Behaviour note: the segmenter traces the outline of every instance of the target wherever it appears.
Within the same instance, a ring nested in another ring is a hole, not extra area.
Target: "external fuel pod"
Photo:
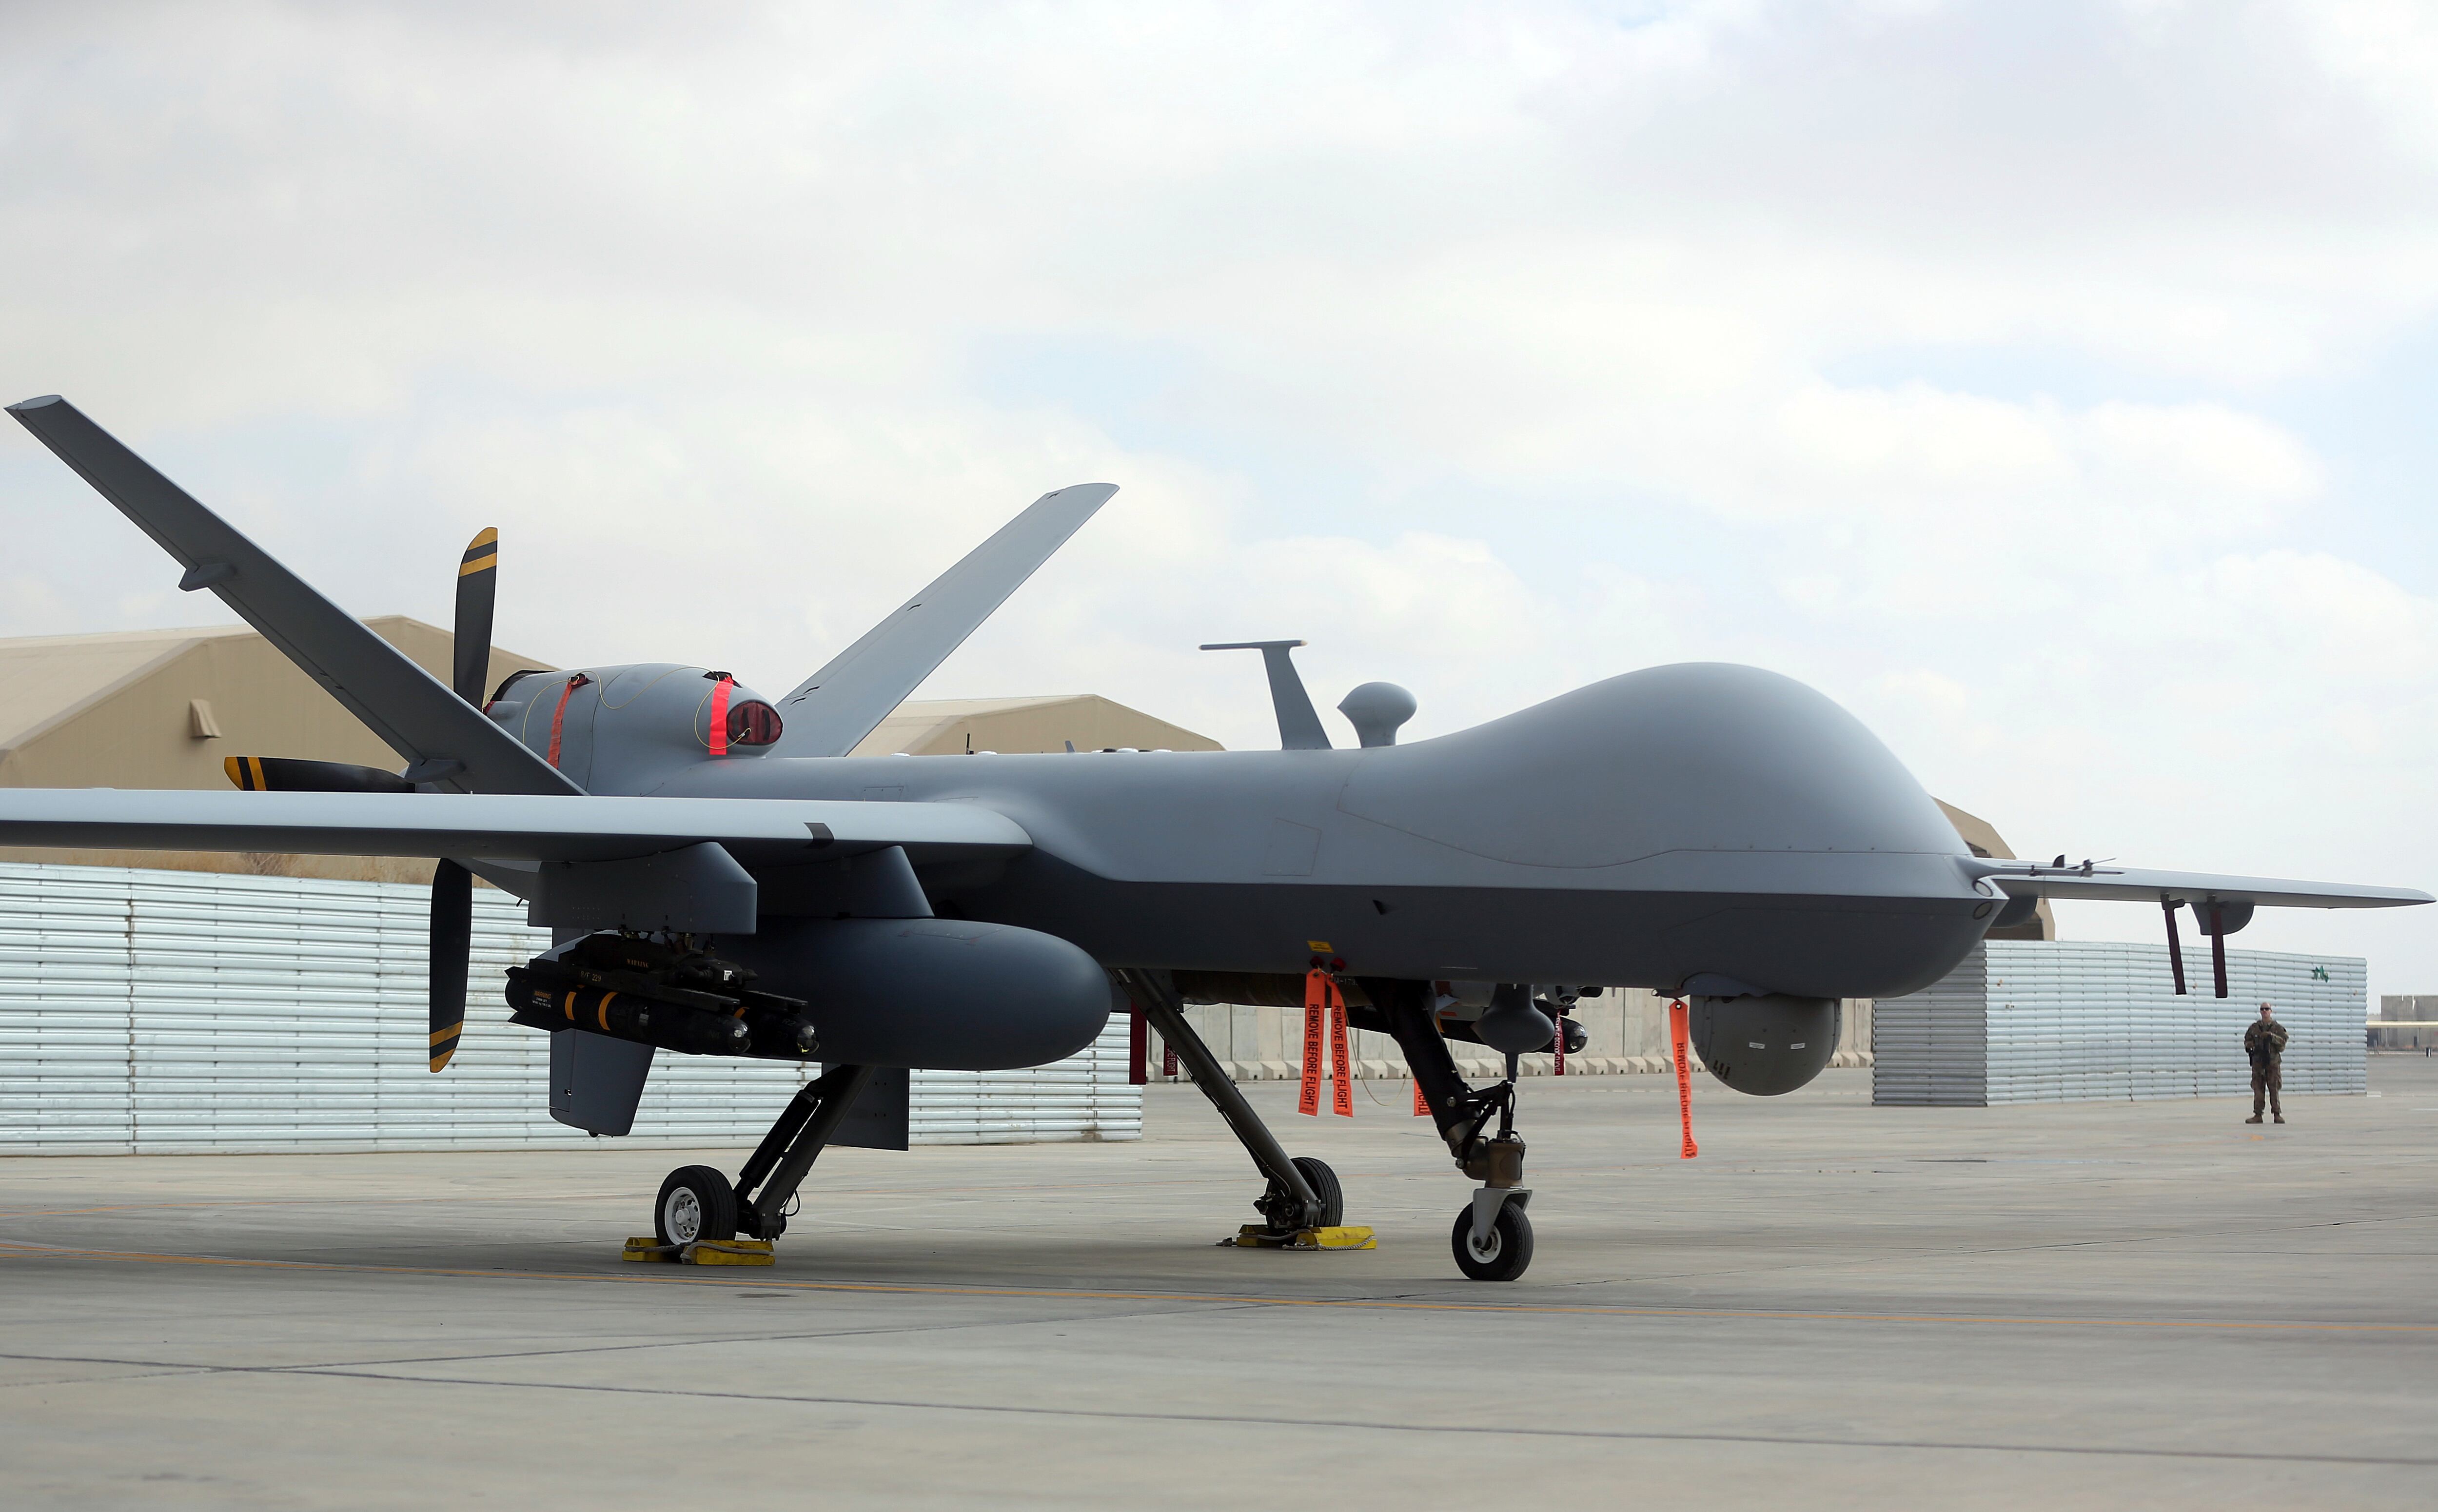
[[[1045,933],[1005,925],[950,919],[766,920],[756,935],[721,939],[719,952],[754,969],[762,985],[807,1000],[820,1029],[823,1062],[889,1067],[981,1070],[1033,1067],[1073,1055],[1098,1037],[1115,1005],[1115,989],[1098,961],[1074,944]]]

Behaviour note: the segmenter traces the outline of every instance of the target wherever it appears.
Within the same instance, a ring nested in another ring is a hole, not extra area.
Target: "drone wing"
[[[1101,507],[1117,490],[1115,485],[1097,483],[1071,486],[1044,496],[800,685],[784,699],[785,731],[773,754],[806,757],[845,755],[863,739]]]
[[[2216,997],[2229,996],[2226,938],[2249,925],[2258,907],[2368,908],[2419,905],[2438,901],[2417,889],[2164,870],[2108,868],[2090,863],[2073,867],[1973,859],[1967,869],[1984,883],[1994,883],[2010,900],[1995,916],[1993,927],[2027,920],[2040,898],[2152,903],[2162,907],[2175,993],[2186,993],[2186,977],[2177,923],[2178,910],[2190,904],[2198,927],[2210,943]]]
[[[601,862],[654,855],[709,842],[722,846],[747,866],[837,859],[897,845],[917,861],[952,854],[1010,854],[1031,847],[1031,839],[1016,821],[976,804],[574,796],[0,788],[0,845],[19,846],[453,857],[498,861]]]
[[[804,877],[814,862],[847,861],[833,879],[879,907],[873,917],[928,917],[912,863],[952,856],[1004,856],[1027,849],[1032,840],[1012,819],[974,804],[421,793],[210,792],[92,789],[0,789],[0,845],[450,857],[529,902],[532,923],[579,929],[672,929],[685,932],[752,933],[760,918],[763,875]]]
[[[182,589],[208,588],[411,765],[413,780],[494,794],[570,795],[580,788],[356,619],[338,607],[57,395],[9,405],[9,413],[186,569]]]
[[[2032,866],[2020,863],[1974,862],[1971,870],[2012,896],[2174,904],[2332,908],[2361,908],[2409,905],[2434,902],[2432,895],[2416,889],[2151,870]]]

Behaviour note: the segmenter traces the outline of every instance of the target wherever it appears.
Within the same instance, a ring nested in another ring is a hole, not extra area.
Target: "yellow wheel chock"
[[[768,1266],[776,1263],[772,1240],[761,1239],[709,1240],[681,1245],[660,1243],[656,1237],[627,1238],[622,1258],[627,1261],[677,1263],[705,1265]]]
[[[1306,1251],[1347,1250],[1369,1250],[1377,1248],[1374,1230],[1368,1226],[1345,1225],[1303,1229],[1286,1234],[1274,1233],[1262,1225],[1245,1224],[1235,1237],[1220,1241],[1223,1246]]]

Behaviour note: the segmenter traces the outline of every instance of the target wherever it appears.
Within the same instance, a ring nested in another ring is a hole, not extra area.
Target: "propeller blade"
[[[454,659],[452,687],[461,698],[480,709],[485,701],[494,618],[499,535],[495,528],[486,528],[473,538],[464,555],[458,574],[454,616]]]
[[[458,1046],[466,1011],[471,925],[471,872],[454,861],[444,859],[437,862],[433,881],[430,943],[430,1070],[435,1074],[448,1065]]]
[[[409,793],[415,787],[398,772],[348,764],[291,759],[232,756],[224,759],[224,771],[235,787],[246,791],[321,792],[381,792]]]
[[[430,1070],[436,1074],[450,1064],[461,1041],[469,976],[472,873],[454,860],[440,859],[433,874],[429,951],[430,1011]],[[485,701],[495,609],[498,531],[486,527],[472,539],[460,563],[454,605],[452,690],[466,702],[479,708]]]

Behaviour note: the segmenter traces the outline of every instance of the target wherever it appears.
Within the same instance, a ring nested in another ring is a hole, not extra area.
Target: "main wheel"
[[[655,1209],[655,1230],[662,1245],[680,1245],[733,1239],[737,1226],[737,1205],[733,1188],[723,1173],[710,1167],[695,1166],[674,1170],[662,1185]]]
[[[1295,1157],[1291,1162],[1302,1175],[1318,1199],[1320,1213],[1312,1227],[1334,1227],[1343,1223],[1344,1203],[1341,1184],[1331,1167],[1316,1157]]]
[[[1528,1267],[1533,1254],[1533,1232],[1524,1209],[1510,1202],[1502,1208],[1484,1243],[1475,1244],[1473,1212],[1470,1204],[1458,1213],[1452,1231],[1451,1240],[1456,1261],[1468,1279],[1509,1282],[1521,1276]]]

